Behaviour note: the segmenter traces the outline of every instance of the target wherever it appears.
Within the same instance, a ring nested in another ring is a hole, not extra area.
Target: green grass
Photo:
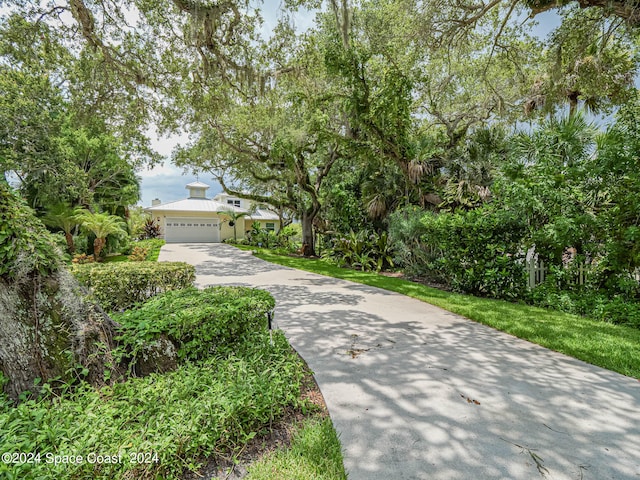
[[[640,380],[640,329],[602,322],[566,313],[504,301],[476,297],[443,291],[402,279],[336,267],[322,260],[276,255],[267,250],[244,246],[243,250],[254,250],[259,258],[282,265],[372,286],[399,293],[421,300],[470,319],[584,361]]]
[[[141,240],[135,243],[139,246],[146,248],[149,248],[146,259],[148,261],[157,261],[160,251],[161,247],[165,244],[165,241],[160,239],[150,239],[146,240]]]
[[[329,418],[323,419],[312,419],[305,422],[301,428],[294,433],[291,447],[271,453],[249,467],[247,480],[271,480],[276,479],[299,480],[346,480],[340,443]]]

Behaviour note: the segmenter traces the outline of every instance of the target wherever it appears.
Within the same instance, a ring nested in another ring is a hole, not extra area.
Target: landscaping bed
[[[267,313],[275,307],[274,299],[268,292],[244,287],[214,287],[201,290],[177,285],[158,294],[152,279],[163,279],[148,273],[167,266],[140,262],[105,265],[77,265],[76,273],[90,288],[92,297],[99,298],[117,325],[116,348],[110,352],[115,363],[96,386],[85,381],[85,368],[74,369],[77,381],[64,383],[53,380],[42,386],[38,395],[26,391],[16,405],[5,396],[0,396],[0,451],[8,455],[0,465],[0,479],[148,479],[185,480],[199,478],[240,478],[254,465],[288,453],[299,437],[305,438],[319,429],[332,437],[333,455],[328,456],[336,473],[324,479],[345,478],[339,444],[311,373],[280,331],[267,331]],[[139,288],[127,290],[110,286],[109,276],[136,277],[135,269],[143,273]],[[139,291],[151,289],[152,298],[139,298]],[[302,466],[280,478],[295,478]],[[296,462],[304,462],[305,456],[295,451]],[[171,265],[172,270],[183,272],[182,265]],[[315,443],[310,448],[312,453],[322,446]]]

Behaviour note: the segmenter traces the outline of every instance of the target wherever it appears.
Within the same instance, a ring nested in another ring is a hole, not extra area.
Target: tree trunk
[[[100,255],[106,243],[106,239],[104,238],[96,238],[94,241],[94,251],[93,255],[94,257],[94,261],[99,262],[100,260]]]
[[[71,232],[65,232],[65,237],[69,251],[72,254],[76,253],[75,252],[75,247],[73,239],[73,236]]]
[[[0,179],[0,231],[8,233],[0,239],[0,382],[10,399],[17,401],[24,392],[37,393],[43,383],[55,379],[55,384],[75,382],[80,376],[95,386],[115,381],[121,377],[121,371],[115,362],[111,352],[114,345],[114,335],[118,326],[98,307],[88,302],[86,296],[74,278],[60,264],[59,252],[50,235],[20,198]]]
[[[315,249],[315,238],[313,228],[313,221],[317,213],[312,209],[310,210],[304,210],[302,216],[302,252],[305,257],[309,257],[316,256]]]
[[[9,380],[4,389],[12,400],[17,401],[23,392],[36,393],[42,383],[55,378],[67,383],[74,382],[80,376],[94,385],[100,385],[117,380],[122,374],[111,354],[114,343],[114,336],[117,325],[97,307],[85,301],[76,280],[63,269],[46,276],[34,272],[14,279],[0,278],[0,370]]]

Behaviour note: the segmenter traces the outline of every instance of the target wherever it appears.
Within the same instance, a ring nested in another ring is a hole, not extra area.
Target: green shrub
[[[544,283],[536,287],[532,293],[532,301],[534,305],[584,316],[598,320],[640,328],[640,304],[627,296],[619,295],[612,296],[609,291],[593,288],[589,285],[583,286],[575,285],[570,289],[562,288],[555,275],[551,274],[546,279]]]
[[[526,224],[511,212],[504,210],[477,209],[462,213],[445,213],[435,214],[428,212],[422,218],[424,232],[420,238],[420,242],[432,248],[433,256],[426,264],[427,270],[456,291],[500,298],[521,298],[526,296],[526,278],[524,262],[524,250],[521,243],[526,231]]]
[[[71,266],[70,270],[79,281],[88,287],[102,307],[108,310],[117,310],[126,309],[144,301],[151,297],[164,292],[188,287],[192,285],[195,279],[195,268],[191,265],[181,262],[154,262],[144,261],[146,262],[95,264],[80,264]]]
[[[393,260],[397,266],[403,267],[406,274],[412,277],[422,277],[428,274],[427,264],[434,258],[434,249],[429,245],[424,244],[421,240],[426,230],[425,226],[422,221],[425,212],[414,205],[395,211],[389,218],[389,241],[394,251]]]
[[[249,245],[249,241],[247,239],[241,238],[240,239],[228,238],[222,242],[227,244],[234,245]]]
[[[254,436],[283,414],[285,408],[297,405],[300,400],[300,385],[303,374],[303,364],[290,348],[283,334],[274,331],[272,347],[266,332],[254,335],[240,356],[236,355],[212,358],[199,364],[188,363],[170,373],[134,379],[97,390],[87,386],[62,393],[59,398],[51,394],[38,400],[26,401],[14,407],[0,394],[0,452],[40,452],[42,461],[38,463],[0,464],[0,478],[9,480],[26,479],[53,480],[89,479],[101,480],[122,479],[150,480],[154,479],[177,480],[183,478],[185,470],[196,471],[205,458],[212,455],[233,456]],[[81,455],[86,458],[91,452],[112,456],[122,455],[119,463],[66,463],[55,466],[45,462],[46,455]],[[138,464],[131,462],[131,454],[146,453]]]
[[[135,358],[145,345],[155,341],[162,335],[166,335],[176,346],[180,358],[194,360],[206,358],[213,354],[236,348],[254,333],[266,330],[267,313],[275,308],[275,300],[267,291],[245,287],[211,287],[203,290],[191,288],[167,292],[148,301],[138,308],[115,315],[114,319],[122,325],[124,330],[122,340]]]

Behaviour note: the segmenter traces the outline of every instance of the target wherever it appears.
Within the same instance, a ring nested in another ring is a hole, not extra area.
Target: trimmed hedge
[[[524,264],[524,255],[521,241],[526,231],[526,223],[511,212],[503,210],[478,209],[466,212],[433,214],[429,212],[425,213],[421,219],[423,230],[420,241],[432,249],[433,256],[427,263],[426,267],[428,271],[456,291],[497,298],[521,298],[526,295],[527,288]]]
[[[193,287],[164,293],[149,300],[138,308],[115,315],[114,319],[123,327],[122,341],[129,349],[134,358],[149,344],[166,335],[176,347],[180,358],[194,360],[204,359],[213,354],[234,350],[257,332],[265,332],[267,324],[267,313],[275,308],[275,300],[269,292],[262,290],[245,287],[226,287],[218,286],[199,290]]]
[[[195,279],[195,268],[191,265],[181,262],[160,262],[144,261],[101,264],[82,264],[72,265],[70,269],[74,276],[92,292],[98,302],[107,310],[123,310],[131,307],[161,293],[192,286]]]

